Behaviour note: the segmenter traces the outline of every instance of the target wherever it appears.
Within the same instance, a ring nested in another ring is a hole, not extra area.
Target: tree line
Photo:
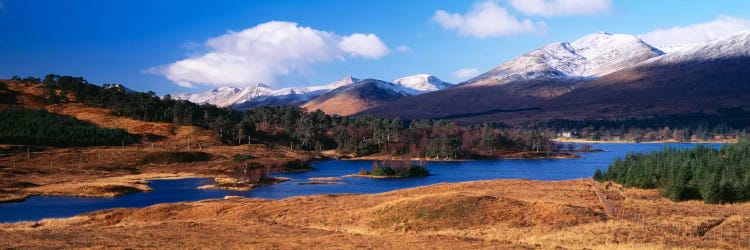
[[[707,203],[719,203],[745,201],[750,201],[750,143],[746,140],[741,140],[735,144],[724,145],[720,149],[716,149],[700,145],[690,149],[677,150],[668,148],[662,151],[647,153],[630,153],[622,159],[615,160],[605,172],[597,169],[593,178],[600,181],[612,181],[622,184],[627,187],[652,188],[660,188],[668,199],[676,201],[695,199],[700,199]]]
[[[281,106],[277,107],[258,107],[243,113],[243,118],[233,127],[226,123],[222,131],[236,131],[229,133],[239,136],[236,141],[244,143],[243,135],[252,138],[267,138],[275,136],[276,140],[297,149],[316,151],[334,149],[340,153],[358,156],[377,154],[447,159],[487,157],[496,157],[508,152],[553,150],[559,148],[537,131],[497,128],[487,125],[471,127],[460,126],[450,121],[438,120],[418,120],[404,121],[398,118],[391,119],[372,116],[331,116],[320,111],[308,112],[302,108],[290,106]],[[263,141],[274,141],[272,138]]]
[[[173,100],[171,96],[159,97],[153,91],[141,92],[129,91],[121,85],[111,85],[104,87],[92,84],[82,77],[64,76],[49,74],[44,77],[41,83],[46,87],[45,97],[52,103],[69,102],[79,102],[92,106],[110,109],[117,115],[129,117],[134,119],[152,122],[169,122],[182,125],[194,125],[206,127],[219,117],[230,117],[239,114],[228,108],[219,108],[213,105],[205,104],[201,105],[183,100]]]
[[[6,109],[0,111],[0,143],[5,144],[18,144],[42,146],[91,146],[114,145],[130,144],[137,141],[137,136],[128,133],[122,129],[103,128],[91,123],[79,120],[73,117],[51,113],[44,110],[22,109]]]
[[[637,142],[648,141],[671,140],[681,142],[717,139],[730,139],[747,134],[747,129],[750,125],[750,114],[741,107],[732,107],[730,108],[720,108],[716,110],[716,114],[696,113],[662,115],[656,114],[649,118],[634,118],[622,120],[552,120],[534,125],[538,129],[553,134],[558,134],[562,132],[574,132],[576,137],[592,140],[610,140],[614,139],[629,140]]]
[[[130,92],[121,85],[98,86],[90,83],[81,77],[65,76],[50,74],[41,79],[48,100],[53,103],[60,102],[80,102],[92,106],[111,109],[115,114],[140,120],[158,122],[169,122],[181,125],[193,125],[212,129],[227,144],[264,143],[287,146],[296,149],[318,151],[334,149],[341,153],[359,156],[372,154],[405,155],[446,159],[477,157],[494,157],[505,153],[529,150],[540,151],[558,149],[539,131],[503,128],[487,124],[482,126],[468,127],[459,126],[449,121],[437,120],[420,120],[406,121],[368,116],[346,117],[328,115],[319,110],[310,112],[296,106],[260,107],[242,112],[207,104],[197,104],[183,100],[174,100],[168,95],[160,97],[153,92]]]

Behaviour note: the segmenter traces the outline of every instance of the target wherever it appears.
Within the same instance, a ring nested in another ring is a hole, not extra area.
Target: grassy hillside
[[[617,185],[593,183],[583,180],[553,182],[514,180],[499,180],[435,185],[370,195],[323,195],[274,200],[251,199],[243,198],[162,204],[140,209],[113,209],[89,213],[71,218],[12,224],[0,224],[0,245],[12,248],[80,248],[103,246],[110,248],[149,248],[172,249],[194,246],[225,249],[290,249],[315,247],[325,249],[435,249],[530,249],[660,249],[669,248],[688,249],[705,248],[738,249],[747,247],[747,237],[750,233],[750,204],[708,205],[695,201],[675,203],[663,198],[654,190],[628,189],[623,191]],[[615,213],[606,212],[592,187],[598,189],[615,209]]]
[[[0,125],[0,144],[18,144],[42,146],[91,146],[114,145],[131,144],[138,140],[137,136],[128,133],[123,129],[102,128],[92,123],[79,120],[73,117],[51,113],[44,110],[24,109],[6,109],[0,111],[0,120],[4,121]]]

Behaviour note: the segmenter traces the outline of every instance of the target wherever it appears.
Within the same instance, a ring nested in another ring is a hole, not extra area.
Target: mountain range
[[[552,43],[513,59],[464,82],[454,85],[427,74],[404,77],[390,82],[372,79],[361,80],[349,77],[323,86],[274,90],[263,85],[246,88],[219,88],[199,94],[177,94],[173,97],[200,103],[204,102],[241,109],[245,109],[260,105],[301,105],[311,110],[320,109],[327,113],[344,115],[367,114],[408,119],[423,118],[443,118],[468,123],[493,122],[518,123],[557,119],[622,119],[653,116],[663,114],[695,112],[714,113],[725,107],[748,107],[750,97],[750,34],[749,30],[705,44],[694,45],[678,49],[672,48],[666,53],[646,43],[635,36],[600,32],[588,35],[572,42]]]
[[[445,82],[432,75],[422,74],[399,78],[391,82],[372,79],[360,79],[348,76],[336,81],[320,86],[273,89],[268,86],[261,84],[245,88],[227,87],[216,88],[205,92],[192,94],[180,93],[171,95],[172,99],[187,100],[196,103],[208,103],[223,107],[230,107],[241,110],[248,109],[258,106],[301,105],[309,103],[308,107],[328,107],[323,110],[333,113],[345,115],[352,114],[388,101],[392,101],[405,96],[412,96],[453,87],[453,84]],[[325,104],[323,100],[330,100],[336,95],[351,95],[356,93],[361,96],[362,100],[348,99],[354,102],[358,102],[363,105],[353,105],[360,108],[354,110],[350,107],[346,107],[347,112],[337,112],[333,104]],[[381,92],[376,95],[374,91]]]
[[[503,64],[454,88],[402,99],[367,110],[361,113],[408,119],[423,118],[445,118],[465,123],[501,122],[508,124],[521,124],[558,119],[575,120],[618,120],[634,118],[645,118],[671,114],[698,113],[718,114],[722,108],[750,108],[750,31],[743,31],[726,38],[666,54],[632,36],[601,33],[589,35],[571,43],[557,43],[546,46]]]

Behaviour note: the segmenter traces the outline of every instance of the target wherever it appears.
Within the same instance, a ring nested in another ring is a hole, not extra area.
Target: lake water
[[[272,174],[278,177],[290,177],[290,181],[274,185],[261,186],[250,191],[244,192],[217,190],[200,190],[195,187],[211,183],[213,179],[197,178],[174,180],[152,180],[149,184],[155,191],[130,194],[113,198],[91,198],[56,196],[39,196],[31,197],[22,202],[8,203],[0,203],[0,222],[34,221],[46,218],[67,217],[86,212],[117,207],[143,207],[161,203],[189,201],[217,198],[222,198],[227,195],[236,195],[257,198],[279,199],[293,196],[342,193],[375,193],[439,183],[499,179],[563,180],[590,177],[597,168],[604,169],[616,158],[622,157],[629,152],[638,152],[660,150],[666,147],[679,148],[691,148],[696,144],[659,144],[645,143],[641,144],[593,144],[595,148],[605,152],[580,153],[581,158],[575,159],[498,160],[450,162],[429,162],[427,166],[432,175],[427,177],[399,179],[343,178],[344,184],[306,185],[297,184],[314,177],[338,177],[358,172],[361,168],[370,169],[372,161],[344,161],[332,160],[313,163],[315,170],[304,172]],[[720,144],[707,144],[719,148]]]

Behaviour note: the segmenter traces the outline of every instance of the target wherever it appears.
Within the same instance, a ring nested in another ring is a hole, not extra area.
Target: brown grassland
[[[735,249],[747,248],[750,235],[750,204],[707,205],[696,201],[674,203],[665,199],[656,190],[623,189],[616,185],[580,180],[553,182],[518,180],[498,180],[435,185],[369,195],[322,195],[273,200],[234,198],[157,205],[140,209],[112,209],[83,214],[75,217],[0,225],[0,245],[13,248],[149,248],[172,249],[197,248],[229,249],[244,248],[329,248],[340,249],[363,248],[405,249],[412,248],[464,249],[485,248],[643,249],[664,248],[691,249],[700,248]],[[607,211],[591,185],[600,189],[611,209]]]

